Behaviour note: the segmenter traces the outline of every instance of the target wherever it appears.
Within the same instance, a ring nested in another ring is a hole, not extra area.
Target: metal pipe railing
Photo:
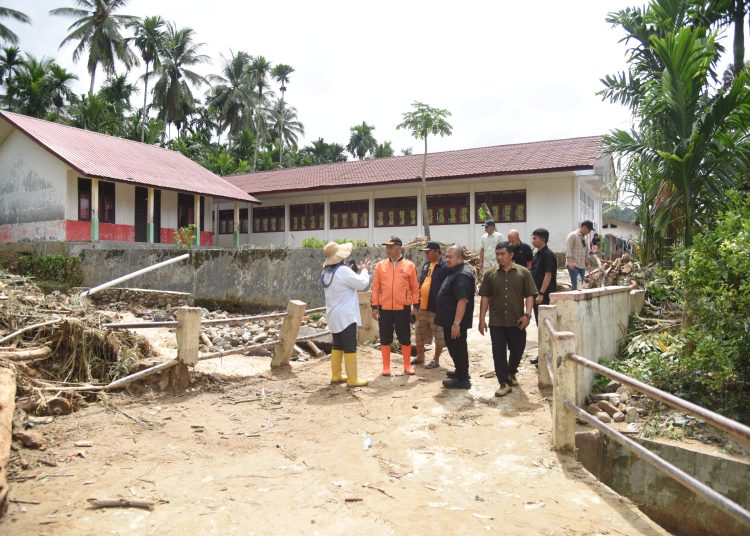
[[[726,432],[740,439],[743,443],[750,444],[750,427],[723,416],[642,382],[603,366],[576,354],[569,354],[564,357],[599,374],[615,380],[647,395],[674,408],[701,419]]]
[[[202,320],[200,325],[210,325],[231,324],[248,323],[252,321],[273,319],[278,318],[282,318],[288,316],[288,312],[270,313],[269,314],[221,319]],[[146,322],[124,323],[114,323],[102,324],[102,328],[117,329],[133,329],[138,328],[145,329],[163,327],[177,327],[178,321],[162,321],[160,322]]]
[[[595,427],[602,433],[628,450],[634,453],[659,471],[701,497],[745,525],[750,527],[750,512],[739,505],[655,454],[641,445],[609,427],[573,403],[566,401],[564,405],[566,410],[574,413],[577,418]]]

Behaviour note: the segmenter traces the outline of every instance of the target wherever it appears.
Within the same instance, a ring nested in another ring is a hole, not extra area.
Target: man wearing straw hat
[[[361,318],[357,292],[366,289],[370,281],[369,270],[372,263],[367,259],[357,267],[357,273],[343,262],[352,253],[352,243],[338,244],[330,241],[324,248],[325,260],[320,278],[324,290],[327,320],[333,339],[331,355],[331,384],[338,384],[346,382],[348,387],[357,387],[367,385],[367,381],[358,379],[357,362],[357,327],[361,325]],[[347,379],[342,377],[342,357],[345,363]]]

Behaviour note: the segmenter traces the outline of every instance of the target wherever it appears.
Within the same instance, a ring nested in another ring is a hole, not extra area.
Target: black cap
[[[421,248],[421,251],[425,251],[434,250],[441,251],[441,247],[439,243],[432,241],[429,242],[428,241],[425,248]]]
[[[381,245],[399,245],[399,246],[403,245],[402,241],[399,237],[391,236],[388,240]]]
[[[484,224],[484,226],[485,228],[489,226],[495,226],[495,222],[492,220],[486,220]]]
[[[589,220],[585,220],[581,222],[581,226],[584,226],[593,231],[595,230],[593,222]]]

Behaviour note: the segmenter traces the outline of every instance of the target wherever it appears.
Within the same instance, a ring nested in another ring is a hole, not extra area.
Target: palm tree
[[[193,42],[194,31],[189,28],[177,29],[174,24],[169,23],[166,30],[164,47],[160,52],[158,75],[154,88],[154,95],[153,104],[159,108],[158,117],[164,121],[165,125],[173,124],[180,125],[185,121],[186,117],[194,108],[195,101],[189,84],[198,86],[208,82],[205,78],[188,68],[201,63],[211,62],[209,57],[197,52],[204,44]]]
[[[656,260],[666,253],[663,243],[680,235],[683,245],[689,246],[697,229],[710,223],[708,217],[723,205],[726,189],[739,185],[750,169],[750,144],[747,134],[750,129],[750,93],[747,70],[741,71],[728,86],[717,88],[716,66],[722,50],[714,34],[682,13],[653,22],[654,18],[666,12],[657,1],[642,10],[624,10],[611,16],[610,21],[626,29],[626,39],[635,43],[628,56],[629,65],[627,73],[605,79],[605,89],[601,93],[610,101],[627,103],[633,111],[635,125],[631,131],[615,130],[606,139],[607,150],[617,157],[622,157],[621,184],[632,191],[641,203],[639,218],[643,227],[644,261]]]
[[[295,107],[291,107],[285,108],[282,100],[278,100],[272,107],[268,116],[269,122],[269,129],[272,136],[272,141],[279,140],[280,146],[280,154],[279,158],[281,159],[281,152],[283,152],[284,140],[288,143],[290,148],[297,149],[298,135],[304,135],[304,125],[297,119],[297,111]]]
[[[268,126],[263,108],[266,106],[268,101],[273,95],[268,82],[268,76],[271,70],[271,63],[262,55],[254,58],[251,64],[250,71],[254,79],[257,96],[255,104],[254,123],[256,138],[256,149],[253,164],[253,172],[256,169],[258,149],[261,139],[265,142],[268,130]]]
[[[271,74],[275,80],[280,83],[280,89],[281,93],[280,106],[282,111],[281,116],[282,122],[285,116],[284,111],[286,86],[289,82],[289,76],[295,71],[290,65],[284,64],[278,64],[272,69]],[[284,142],[283,136],[284,128],[283,123],[279,129],[280,135],[279,164],[281,166],[283,154]],[[295,141],[295,147],[296,145],[296,139]]]
[[[378,158],[391,157],[395,154],[390,141],[384,141],[382,144],[378,144],[373,154],[374,158]]]
[[[49,76],[50,91],[53,93],[52,101],[59,115],[66,102],[71,103],[77,102],[78,98],[74,91],[70,88],[69,84],[73,81],[78,80],[78,76],[72,73],[55,63],[52,63],[50,67]]]
[[[137,19],[133,16],[115,14],[115,12],[125,6],[128,0],[74,0],[78,8],[58,8],[51,10],[50,14],[77,19],[67,28],[72,32],[60,43],[60,48],[71,42],[78,42],[73,53],[73,59],[75,63],[88,48],[87,70],[91,75],[89,94],[93,94],[97,66],[101,65],[107,75],[115,75],[115,59],[119,60],[128,68],[138,63],[138,59],[130,49],[128,45],[128,40],[121,35],[120,30],[122,26]]]
[[[35,117],[44,118],[51,110],[53,106],[60,110],[67,100],[72,101],[75,97],[68,83],[78,78],[56,64],[53,59],[43,57],[40,61],[27,53],[22,61],[17,73],[8,83],[9,92],[15,94],[18,98],[17,108],[21,113]]]
[[[32,20],[24,13],[10,8],[0,7],[0,19],[12,18],[20,22],[30,24]],[[6,26],[0,23],[0,38],[6,41],[14,44],[18,42],[18,36]]]
[[[424,140],[424,150],[421,179],[422,183],[422,204],[423,224],[425,236],[429,241],[430,235],[427,207],[427,196],[426,173],[428,153],[427,139],[430,134],[444,136],[452,134],[452,127],[446,119],[452,114],[446,109],[433,108],[426,104],[417,101],[412,104],[413,110],[402,114],[403,122],[397,125],[396,129],[407,129],[411,131],[413,137]]]
[[[8,110],[13,110],[14,87],[11,80],[17,75],[22,65],[22,60],[20,50],[17,46],[10,46],[4,48],[0,54],[0,82],[6,86],[5,105]]]
[[[230,59],[223,57],[224,65],[221,75],[209,75],[209,81],[219,83],[212,88],[209,101],[216,108],[221,119],[220,133],[228,128],[230,136],[244,128],[251,127],[256,97],[254,91],[254,80],[250,68],[252,61],[252,57],[244,51],[240,51],[236,54],[230,51]]]
[[[348,159],[345,154],[345,149],[343,145],[335,143],[326,143],[322,137],[313,141],[312,145],[304,147],[301,152],[311,157],[313,163],[317,164],[326,163],[344,162]]]
[[[125,125],[125,112],[132,111],[132,106],[130,102],[132,95],[138,92],[137,87],[127,81],[126,75],[117,75],[107,79],[96,94],[112,106],[116,114]]]
[[[73,126],[110,135],[119,136],[123,133],[124,126],[121,119],[118,115],[114,106],[98,95],[87,94],[82,96],[81,100],[70,106],[68,110],[70,117],[69,123]]]
[[[145,72],[142,78],[144,82],[144,87],[143,108],[141,112],[141,120],[143,127],[141,134],[141,142],[144,142],[146,131],[146,126],[148,114],[147,103],[149,77],[150,77],[149,67],[152,62],[155,70],[158,66],[159,57],[158,52],[164,46],[164,35],[162,29],[166,22],[159,16],[150,16],[143,19],[137,19],[127,24],[134,30],[133,44],[140,52],[145,65]]]
[[[356,125],[350,128],[351,135],[350,140],[346,148],[352,156],[362,160],[369,154],[373,154],[377,146],[377,142],[372,133],[374,127],[366,124],[364,121],[361,125]]]

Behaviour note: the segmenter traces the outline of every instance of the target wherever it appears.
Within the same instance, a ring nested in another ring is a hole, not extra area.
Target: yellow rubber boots
[[[333,349],[331,352],[331,366],[332,374],[330,384],[338,384],[345,383],[346,379],[342,375],[342,361],[344,354],[343,350],[337,349]]]
[[[357,353],[347,353],[344,355],[347,378],[346,380],[347,384],[347,387],[358,387],[367,385],[369,381],[358,379],[357,364]]]

